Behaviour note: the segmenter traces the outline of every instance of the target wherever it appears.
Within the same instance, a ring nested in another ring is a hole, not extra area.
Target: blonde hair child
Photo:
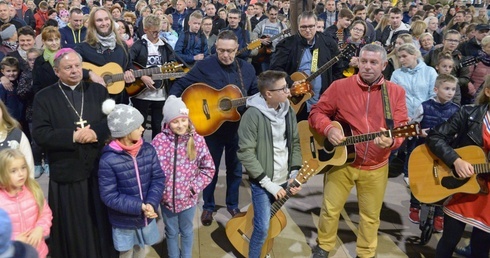
[[[36,180],[29,176],[29,167],[23,154],[18,149],[5,149],[0,152],[0,208],[4,209],[9,215],[12,220],[13,227],[12,238],[13,239],[32,245],[38,252],[41,258],[47,257],[48,252],[48,248],[44,240],[44,238],[49,236],[52,223],[52,212],[45,200],[43,192]]]

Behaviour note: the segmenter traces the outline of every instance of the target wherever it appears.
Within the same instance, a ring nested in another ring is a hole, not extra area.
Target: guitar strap
[[[242,93],[243,96],[247,96],[248,95],[246,89],[245,91],[245,87],[242,74],[240,64],[239,66],[239,62],[237,58],[235,58],[235,61],[237,66],[237,70],[238,72],[241,85],[241,89]]]
[[[384,82],[381,87],[382,93],[382,99],[384,111],[385,118],[386,124],[388,127],[388,129],[393,129],[394,127],[394,123],[389,100],[386,84],[386,82]]]
[[[312,57],[311,67],[310,69],[311,73],[313,73],[317,71],[318,67],[318,62],[319,48],[315,48],[317,49],[313,50]]]

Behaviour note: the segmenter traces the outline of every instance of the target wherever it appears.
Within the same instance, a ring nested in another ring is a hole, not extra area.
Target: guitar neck
[[[244,98],[240,98],[231,100],[231,103],[232,107],[237,107],[242,106],[246,104],[246,100],[250,97],[242,97]]]
[[[161,68],[159,67],[150,67],[152,68],[147,68],[138,70],[134,70],[133,73],[136,78],[138,78],[142,76],[151,76],[152,74],[156,74],[161,73]],[[123,75],[124,77],[124,74]]]
[[[139,78],[146,75],[146,76],[150,76],[153,74],[158,74],[162,73],[160,67],[153,67],[151,68],[147,68],[138,70],[134,70],[132,71],[135,78]],[[124,81],[124,73],[119,73],[117,74],[113,74],[111,75],[112,79],[112,81]]]
[[[284,204],[292,195],[292,194],[290,190],[291,187],[299,187],[301,184],[296,180],[295,180],[287,187],[286,192],[286,196],[274,202],[271,207],[271,218],[274,217],[277,212],[281,209]]]
[[[340,60],[339,56],[335,56],[335,57],[326,63],[320,68],[315,72],[310,75],[310,76],[305,79],[307,82],[311,82],[312,81],[317,77],[323,73],[328,69],[334,64]]]
[[[270,39],[271,42],[284,35],[290,32],[286,31],[284,31],[280,33],[276,35],[275,35],[272,37]]]
[[[473,65],[479,62],[479,58],[477,57],[472,57],[465,60],[462,60],[454,69],[456,70],[469,66]]]
[[[237,51],[238,52],[234,55],[237,56],[238,56],[242,54],[246,51],[248,50],[250,50],[246,47],[243,48]]]
[[[342,146],[353,145],[357,143],[365,142],[373,140],[377,137],[383,135],[389,137],[392,135],[391,130],[386,130],[388,131],[364,134],[346,137],[346,139],[341,143],[337,146]]]
[[[187,74],[184,72],[178,72],[174,73],[163,73],[155,74],[151,75],[152,79],[155,80],[161,80],[173,78],[179,78],[184,76]]]
[[[485,174],[490,173],[490,163],[482,163],[478,164],[473,164],[475,174]]]

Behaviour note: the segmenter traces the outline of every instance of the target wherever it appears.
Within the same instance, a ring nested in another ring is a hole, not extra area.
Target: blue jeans
[[[168,253],[169,258],[192,258],[193,234],[193,220],[196,209],[196,206],[190,208],[186,210],[182,211],[178,213],[174,213],[162,205],[161,206],[162,213],[164,220],[165,226],[165,230]],[[180,234],[180,243],[181,249],[179,249],[179,232]]]
[[[223,151],[224,148],[225,152],[226,174],[226,182],[227,186],[226,195],[226,202],[227,208],[232,209],[238,208],[239,188],[242,177],[242,166],[237,156],[238,146],[238,136],[236,132],[230,132],[230,136],[219,133],[215,133],[209,136],[205,137],[206,143],[214,162],[216,171],[211,182],[203,191],[203,199],[204,201],[203,210],[214,211],[215,207],[215,202],[214,193],[218,178],[220,163]]]
[[[270,223],[271,209],[271,204],[275,201],[275,197],[257,183],[251,182],[252,202],[254,212],[253,225],[253,232],[250,240],[249,247],[249,258],[259,258],[260,256],[263,245],[267,237]]]

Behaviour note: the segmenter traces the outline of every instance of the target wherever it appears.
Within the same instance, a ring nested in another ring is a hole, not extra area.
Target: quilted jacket
[[[194,132],[179,136],[175,134],[167,127],[153,139],[152,144],[155,148],[158,154],[158,158],[166,176],[165,189],[163,195],[162,204],[170,210],[176,213],[183,211],[197,204],[199,194],[212,180],[215,173],[215,166],[211,155],[203,137]],[[190,160],[187,155],[187,142],[192,136],[194,139],[196,152],[196,156],[195,160]]]
[[[142,228],[151,222],[151,219],[147,219],[142,212],[142,203],[151,204],[156,212],[164,188],[165,176],[158,161],[155,150],[149,143],[144,142],[135,158],[125,151],[114,141],[104,147],[102,156],[99,165],[99,182],[101,198],[108,208],[109,219],[111,224],[116,228],[131,229]]]
[[[12,240],[16,239],[19,234],[30,230],[38,226],[42,227],[44,237],[48,237],[50,233],[50,228],[52,224],[52,212],[45,199],[43,209],[39,217],[38,214],[39,210],[33,195],[30,190],[24,187],[18,194],[14,196],[2,189],[0,191],[0,208],[4,209],[9,215],[11,219],[13,232],[12,233]],[[36,250],[41,258],[46,257],[48,253],[48,248],[44,240],[42,240]]]

